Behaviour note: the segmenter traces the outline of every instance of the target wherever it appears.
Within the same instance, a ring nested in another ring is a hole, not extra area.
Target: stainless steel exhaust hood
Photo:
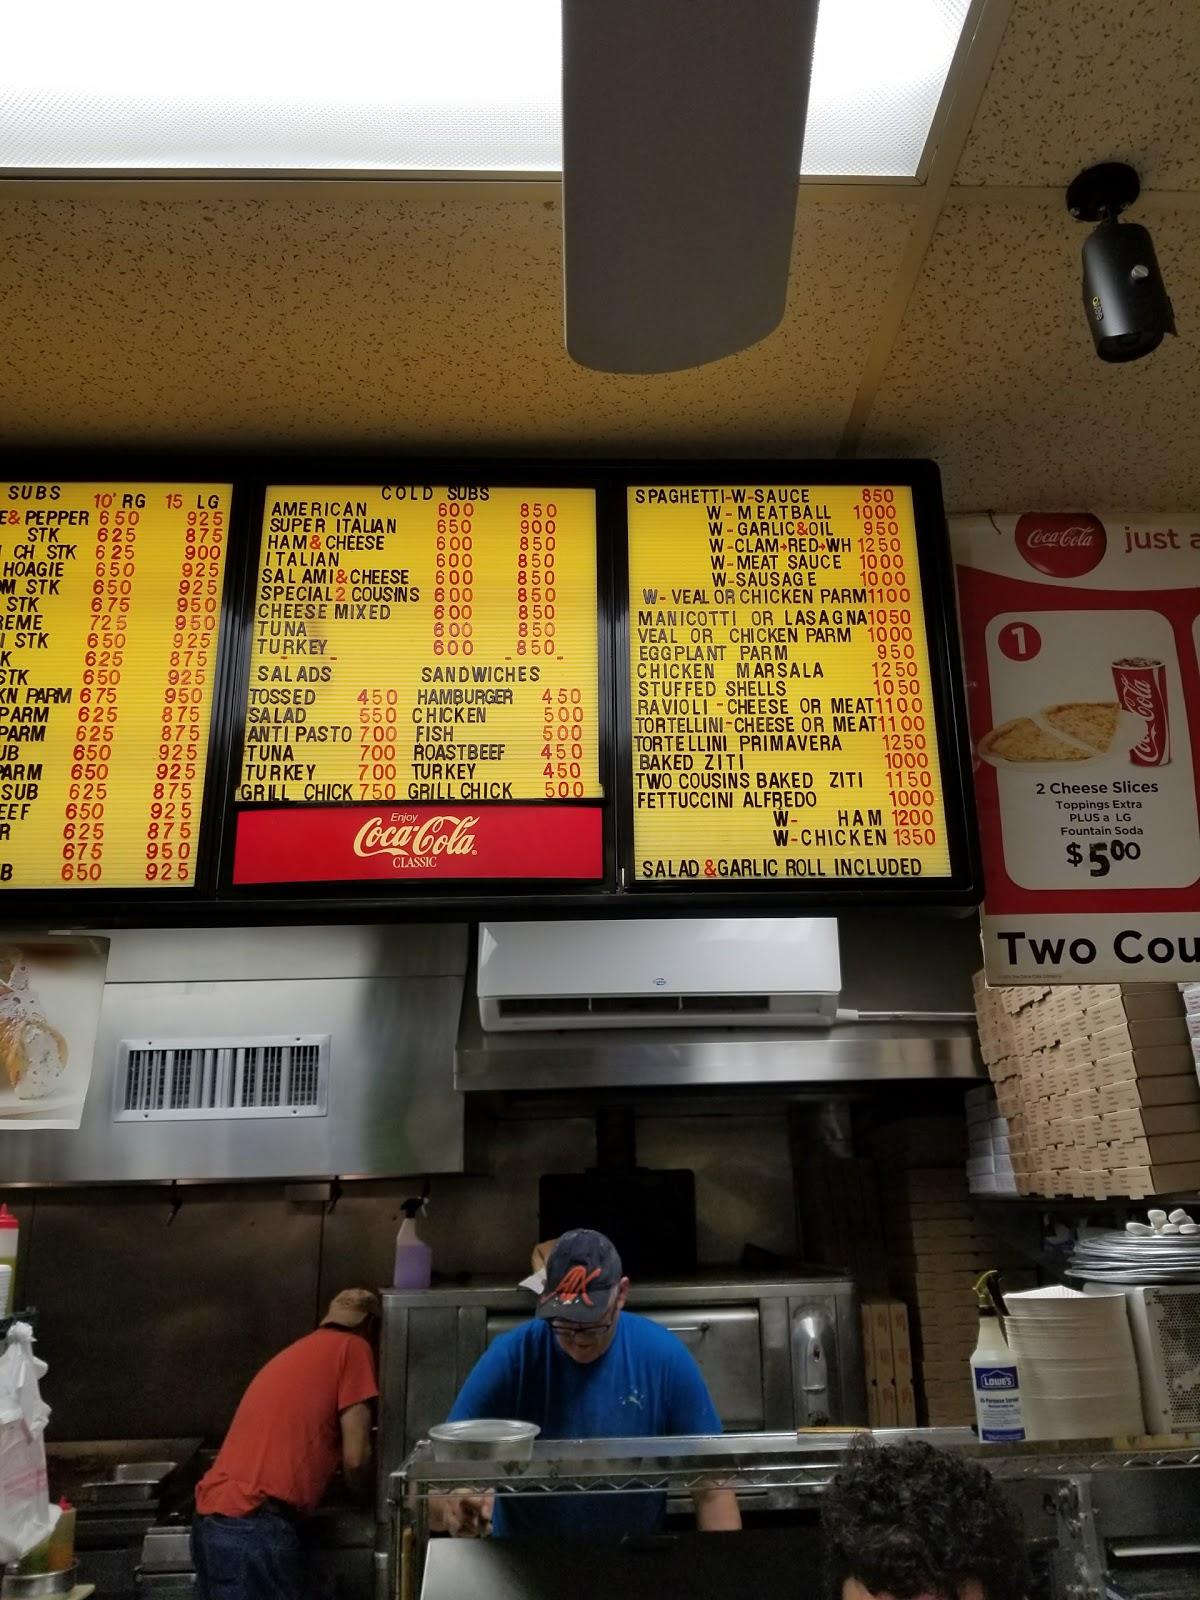
[[[453,1087],[453,1058],[467,962],[467,929],[461,925],[398,927],[285,927],[256,929],[113,931],[91,1083],[79,1132],[3,1131],[4,1180],[13,1183],[208,1181],[367,1176],[462,1171],[464,1103]]]

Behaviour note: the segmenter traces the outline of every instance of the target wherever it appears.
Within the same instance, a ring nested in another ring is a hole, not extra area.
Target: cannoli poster
[[[1200,982],[1200,814],[1195,756],[1200,730],[1200,515],[1088,512],[969,515],[951,519],[985,880],[982,922],[986,976],[991,984]]]
[[[0,1138],[5,1129],[79,1129],[90,1081],[108,954],[108,941],[101,938],[0,938]]]

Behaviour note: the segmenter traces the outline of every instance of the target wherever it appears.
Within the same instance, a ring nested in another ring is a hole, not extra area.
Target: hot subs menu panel
[[[0,483],[0,886],[7,890],[153,890],[195,885],[229,524],[231,487],[213,483],[11,481]]]
[[[940,690],[930,651],[913,490],[905,483],[642,483],[627,489],[631,754],[632,880],[635,886],[908,886],[954,876],[938,712]]]
[[[596,489],[416,483],[344,487],[284,486],[267,489],[252,602],[251,639],[233,878],[235,885],[510,879],[597,880],[603,875],[602,806],[601,774]]]

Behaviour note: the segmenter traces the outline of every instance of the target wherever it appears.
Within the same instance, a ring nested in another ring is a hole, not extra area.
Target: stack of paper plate
[[[1026,1434],[1031,1439],[1111,1438],[1144,1432],[1138,1371],[1123,1291],[1083,1293],[1067,1288],[1055,1286],[1007,1296],[1009,1345],[1019,1365]]]

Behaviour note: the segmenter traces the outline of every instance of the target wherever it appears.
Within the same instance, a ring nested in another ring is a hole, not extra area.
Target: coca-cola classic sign
[[[442,855],[472,856],[476,854],[475,830],[479,824],[479,815],[441,813],[420,817],[411,812],[392,811],[385,816],[381,813],[369,816],[354,836],[353,847],[355,855],[364,858],[386,855],[400,865],[419,867],[431,865]]]
[[[604,871],[600,806],[485,805],[409,805],[399,802],[389,805],[268,808],[242,811],[238,818],[233,880],[238,885],[394,880],[600,879]]]
[[[1077,578],[1094,570],[1104,558],[1108,539],[1103,523],[1095,515],[1084,513],[1059,514],[1053,513],[1027,513],[1018,517],[1015,530],[1016,545],[1025,561],[1036,570],[1048,576],[1063,579]]]

